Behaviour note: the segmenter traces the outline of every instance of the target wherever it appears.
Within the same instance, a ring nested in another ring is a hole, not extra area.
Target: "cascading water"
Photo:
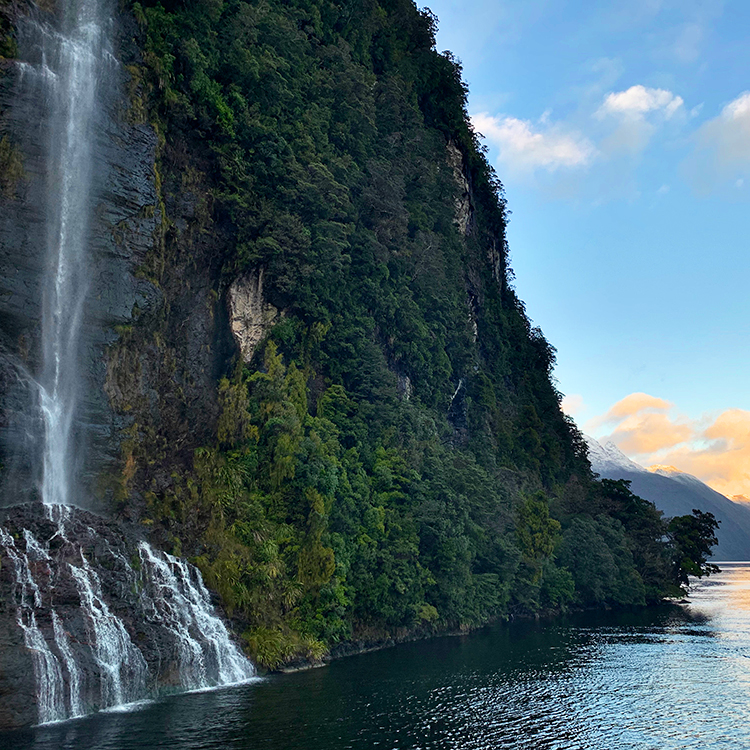
[[[58,29],[49,24],[37,23],[41,55],[40,66],[47,88],[49,112],[48,199],[47,243],[48,269],[42,320],[43,371],[40,381],[40,399],[45,431],[43,455],[42,499],[46,504],[69,504],[71,497],[71,466],[75,465],[73,429],[77,398],[77,386],[80,381],[79,348],[85,298],[88,288],[86,260],[91,194],[93,127],[97,97],[98,75],[111,55],[103,29],[102,11],[99,0],[67,0],[61,4],[62,15]]]
[[[18,40],[27,60],[18,64],[21,83],[43,106],[46,177],[46,236],[42,244],[47,260],[42,289],[41,360],[38,377],[32,378],[24,369],[24,378],[35,383],[43,432],[39,457],[42,506],[20,506],[9,511],[0,532],[0,599],[15,608],[15,620],[36,680],[34,720],[40,723],[61,720],[163,693],[237,683],[255,676],[254,668],[232,641],[223,622],[214,612],[198,571],[185,562],[154,549],[119,526],[70,506],[80,504],[75,471],[80,462],[77,423],[78,388],[83,379],[81,361],[82,337],[91,263],[88,253],[99,85],[114,62],[106,31],[111,23],[106,0],[58,0],[56,15],[37,9],[23,21]]]
[[[0,568],[8,587],[0,590],[0,597],[14,603],[16,620],[31,658],[36,679],[37,722],[43,723],[72,717],[166,693],[246,682],[256,674],[254,668],[230,638],[226,626],[215,613],[198,570],[179,559],[155,549],[143,541],[122,534],[123,530],[79,509],[58,507],[53,513],[38,506],[18,506],[16,521],[0,526],[0,554],[12,563],[12,571]]]
[[[183,677],[194,687],[206,687],[218,684],[230,684],[243,681],[249,677],[247,661],[230,641],[228,632],[223,622],[212,613],[209,594],[204,585],[199,571],[182,560],[163,552],[157,552],[146,543],[142,541],[139,546],[139,556],[150,584],[146,600],[158,618],[180,635],[179,646]]]

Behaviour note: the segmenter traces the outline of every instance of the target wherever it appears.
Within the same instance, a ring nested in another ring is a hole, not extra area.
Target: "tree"
[[[689,576],[701,577],[710,575],[720,571],[719,567],[708,562],[712,549],[718,542],[715,532],[719,524],[712,513],[693,509],[692,516],[688,515],[675,517],[669,522],[668,529],[674,548],[674,569],[675,577],[684,589],[689,585]]]

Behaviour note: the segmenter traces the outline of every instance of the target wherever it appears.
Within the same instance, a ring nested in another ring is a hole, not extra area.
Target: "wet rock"
[[[11,570],[0,574],[0,658],[0,728],[10,728],[23,726],[35,723],[37,715],[35,679],[31,654],[24,644],[22,632],[15,620],[15,608],[13,600],[9,596],[9,585],[6,579]]]
[[[408,375],[398,373],[397,376],[397,392],[401,400],[408,401],[410,400],[413,394],[413,385]]]
[[[464,170],[463,155],[453,141],[449,141],[447,145],[448,162],[453,172],[454,178],[458,188],[455,201],[455,221],[462,235],[467,236],[470,232],[470,224],[473,211],[470,186]]]
[[[152,549],[131,527],[70,507],[27,504],[5,509],[0,516],[0,730],[87,713],[105,707],[178,690],[232,682],[252,676],[253,667],[230,640],[223,622],[217,617],[197,571],[182,561]]]

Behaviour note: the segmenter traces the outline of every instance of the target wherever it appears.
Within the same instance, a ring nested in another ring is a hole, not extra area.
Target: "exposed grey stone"
[[[283,313],[263,298],[263,269],[259,268],[236,279],[229,288],[228,297],[231,330],[242,356],[243,361],[247,363],[251,361],[256,348],[271,327],[282,317]]]
[[[455,221],[462,235],[467,236],[470,232],[470,223],[473,210],[471,200],[470,187],[464,169],[463,155],[453,141],[449,140],[447,146],[448,161],[451,168],[458,188],[455,201]]]

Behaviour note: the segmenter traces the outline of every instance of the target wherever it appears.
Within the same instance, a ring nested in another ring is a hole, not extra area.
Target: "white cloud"
[[[745,91],[725,106],[718,116],[704,123],[693,136],[696,147],[686,164],[697,188],[702,191],[709,190],[713,183],[731,180],[738,188],[744,184],[744,178],[750,175],[750,91]]]
[[[641,85],[635,85],[624,91],[608,94],[596,115],[602,117],[609,115],[618,115],[641,119],[648,113],[659,112],[667,119],[671,118],[684,103],[682,98],[665,89],[648,88]]]
[[[580,394],[571,394],[564,396],[561,403],[561,407],[564,413],[572,417],[577,415],[586,410],[583,398]]]
[[[590,141],[579,133],[555,124],[548,124],[548,113],[536,127],[529,121],[507,116],[493,116],[487,113],[481,113],[471,117],[474,127],[499,149],[499,160],[515,171],[526,172],[541,168],[551,172],[561,168],[575,168],[587,166],[596,156],[596,149]]]
[[[603,121],[614,120],[617,124],[614,130],[601,143],[602,152],[611,154],[623,151],[635,155],[644,151],[657,129],[657,126],[672,118],[682,108],[684,103],[682,98],[665,89],[649,88],[639,84],[622,91],[609,93],[595,114],[596,118]]]
[[[714,148],[720,163],[727,166],[743,163],[750,163],[750,90],[742,94],[724,107],[720,115],[702,126],[699,132],[699,138],[706,146]]]

